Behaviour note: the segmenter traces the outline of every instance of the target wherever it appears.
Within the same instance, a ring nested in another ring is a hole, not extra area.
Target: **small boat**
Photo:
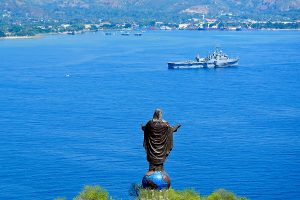
[[[105,32],[105,35],[109,36],[113,34],[110,32]]]
[[[210,68],[227,67],[234,66],[238,65],[239,58],[230,58],[218,48],[217,47],[215,51],[204,58],[201,58],[198,54],[196,57],[194,61],[190,61],[172,62],[168,62],[168,69],[184,69],[203,68]]]
[[[128,32],[121,32],[121,35],[124,36],[129,36],[131,34]]]
[[[142,33],[136,33],[133,35],[138,36],[142,36]]]

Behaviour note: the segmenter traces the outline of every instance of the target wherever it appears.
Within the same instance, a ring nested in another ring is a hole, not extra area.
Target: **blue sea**
[[[206,195],[221,187],[234,192],[240,196],[245,196],[253,200],[275,200],[300,199],[300,31],[207,32],[195,31],[147,31],[141,37],[129,36],[122,36],[118,33],[106,37],[103,32],[76,35],[51,35],[34,39],[0,40],[0,199],[27,200],[51,200],[59,196],[71,199],[81,191],[84,185],[101,185],[116,199],[131,199],[128,192],[132,183],[140,183],[144,173],[149,169],[143,145],[143,133],[139,126],[151,119],[155,108],[162,108],[164,119],[173,125],[179,123],[183,125],[174,136],[174,147],[165,164],[165,168],[171,177],[172,187],[176,189],[193,188],[202,195]],[[239,66],[230,68],[185,70],[167,70],[167,61],[193,60],[197,53],[204,57],[217,46],[231,56],[240,58]]]

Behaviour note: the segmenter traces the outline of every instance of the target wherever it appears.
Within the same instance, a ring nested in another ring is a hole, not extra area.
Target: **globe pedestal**
[[[144,189],[158,190],[169,189],[171,183],[169,175],[164,171],[148,171],[144,176],[142,181],[142,185]]]

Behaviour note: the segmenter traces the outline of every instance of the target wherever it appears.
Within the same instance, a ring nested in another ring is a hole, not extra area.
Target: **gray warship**
[[[168,62],[168,69],[184,69],[203,68],[213,68],[224,67],[237,66],[238,64],[239,58],[230,58],[218,48],[216,48],[214,52],[210,54],[206,57],[202,59],[198,54],[196,57],[194,61],[190,61],[172,62]]]

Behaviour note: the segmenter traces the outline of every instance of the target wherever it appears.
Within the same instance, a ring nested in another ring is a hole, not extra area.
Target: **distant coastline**
[[[29,39],[35,39],[44,37],[48,35],[77,35],[87,33],[91,33],[96,31],[84,30],[83,31],[73,32],[72,34],[69,32],[64,32],[54,33],[56,32],[50,33],[40,33],[35,35],[29,36],[8,36],[0,37],[0,40],[10,40]],[[267,29],[245,29],[240,31],[232,30],[223,30],[219,29],[211,30],[205,30],[185,29],[175,29],[167,30],[155,29],[151,29],[143,30],[143,32],[146,31],[190,31],[209,32],[213,32],[217,31],[224,32],[222,31],[235,32],[240,32],[259,31],[300,31],[300,29],[269,29],[265,28]],[[138,30],[130,29],[132,30],[114,29],[105,29],[103,30],[99,30],[96,32],[121,32],[125,31],[133,34],[135,32],[139,32],[142,30]]]
[[[41,36],[42,35],[38,35],[34,36],[14,36],[0,37],[0,39],[7,40],[23,39],[29,39],[40,38]]]

